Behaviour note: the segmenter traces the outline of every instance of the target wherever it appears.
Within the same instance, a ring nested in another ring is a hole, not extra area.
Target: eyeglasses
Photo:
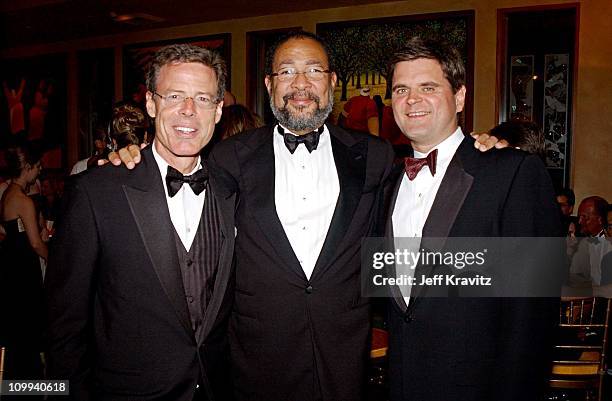
[[[176,93],[170,93],[166,95],[162,95],[156,92],[153,92],[154,95],[159,96],[167,105],[174,106],[182,103],[188,99],[192,99],[196,107],[204,109],[214,109],[219,102],[219,100],[208,95],[198,95],[194,97],[186,96],[184,94]]]
[[[333,72],[329,70],[323,70],[319,68],[310,68],[305,71],[299,72],[294,68],[286,68],[274,73],[273,73],[268,76],[272,77],[276,77],[281,82],[286,82],[293,81],[299,74],[304,74],[305,78],[311,81],[318,81],[323,79],[326,76],[324,75]]]

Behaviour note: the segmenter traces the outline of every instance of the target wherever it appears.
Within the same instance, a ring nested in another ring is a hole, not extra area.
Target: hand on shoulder
[[[509,143],[505,140],[499,140],[497,137],[489,135],[488,133],[479,133],[473,132],[470,134],[475,140],[474,147],[482,152],[488,151],[493,148],[500,149],[508,147]]]
[[[120,149],[115,152],[109,152],[108,159],[102,159],[98,160],[98,165],[101,166],[106,164],[109,162],[115,166],[121,166],[123,163],[127,169],[133,169],[141,160],[141,155],[140,151],[147,145],[143,143],[140,145],[140,149],[137,145],[130,145],[126,147]]]

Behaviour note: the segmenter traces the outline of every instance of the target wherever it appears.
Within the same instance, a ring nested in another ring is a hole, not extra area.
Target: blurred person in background
[[[0,328],[0,344],[6,347],[5,368],[5,379],[31,379],[42,378],[43,371],[40,355],[40,340],[42,325],[42,277],[39,257],[46,259],[48,254],[47,246],[43,240],[45,233],[40,231],[38,217],[34,201],[27,195],[29,187],[34,184],[41,171],[41,153],[26,143],[11,149],[7,152],[7,164],[12,179],[0,201],[0,219],[6,233],[6,238],[3,242],[0,273],[0,314],[2,321]]]
[[[94,152],[92,156],[83,159],[78,161],[73,167],[69,175],[74,175],[86,170],[92,166],[96,166],[99,159],[106,159],[109,151],[108,142],[108,137],[107,133],[105,129],[101,127],[97,127],[94,132]]]
[[[365,86],[359,91],[359,95],[350,98],[345,104],[341,113],[344,118],[344,127],[348,129],[375,135],[379,135],[379,127],[378,110],[375,101],[370,98],[370,88]]]
[[[502,123],[491,129],[489,134],[498,138],[506,140],[510,146],[538,156],[544,161],[545,155],[545,143],[544,136],[537,124],[527,121],[508,121]]]
[[[63,179],[54,175],[45,174],[41,180],[41,194],[38,198],[39,222],[39,226],[46,229],[49,237],[52,237],[54,223],[57,219],[60,211],[61,203],[61,193],[59,189],[62,185]]]
[[[226,90],[225,94],[224,95],[223,103],[224,107],[228,107],[237,104],[236,101],[236,97],[230,92]]]
[[[583,235],[590,237],[599,238],[604,237],[607,222],[606,217],[608,204],[606,200],[598,196],[591,196],[582,200],[578,209],[578,215],[580,231]]]
[[[601,286],[612,286],[612,249],[603,256],[601,264]],[[605,237],[610,244],[612,241],[612,204],[608,204],[607,211],[607,224]]]
[[[603,258],[608,252],[612,251],[612,244],[605,237],[607,225],[607,216],[608,202],[600,196],[591,196],[582,200],[578,209],[579,228],[580,232],[585,238],[580,239],[571,258],[569,282],[570,287],[584,288],[591,287],[595,288],[601,285],[601,263]]]
[[[382,124],[383,112],[385,105],[380,95],[374,95],[372,99],[375,102],[378,114],[378,122],[379,132],[380,134],[382,128]]]
[[[571,188],[564,188],[557,192],[556,200],[559,205],[562,215],[566,216],[570,216],[572,215],[575,203],[575,194]]]
[[[241,132],[249,130],[263,126],[258,116],[253,113],[246,107],[240,104],[235,104],[224,108],[223,109],[223,113],[220,121],[217,127],[217,132],[221,140],[237,134]]]
[[[564,231],[567,235],[571,237],[575,237],[578,231],[578,218],[572,215],[575,203],[575,194],[571,188],[563,188],[557,192],[556,199],[560,209],[562,222]]]
[[[122,148],[132,144],[138,145],[150,143],[146,129],[146,118],[144,112],[138,107],[129,103],[118,103],[113,107],[110,136],[113,144],[113,149]]]
[[[214,146],[223,140],[242,132],[253,129],[258,128],[263,126],[263,124],[258,116],[250,111],[246,106],[239,104],[234,104],[223,108],[223,113],[219,122],[215,127],[213,137],[210,142],[206,145],[202,151],[202,156],[207,157]]]

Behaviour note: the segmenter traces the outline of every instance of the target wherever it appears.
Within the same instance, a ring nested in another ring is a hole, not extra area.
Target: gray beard
[[[327,106],[320,108],[320,98],[313,94],[309,94],[309,96],[316,104],[316,109],[311,113],[307,115],[293,115],[287,107],[288,101],[292,96],[293,94],[283,96],[284,104],[283,108],[277,108],[274,102],[274,97],[270,95],[270,107],[274,115],[280,124],[292,131],[313,131],[322,126],[333,109],[333,91],[329,90],[329,97]]]

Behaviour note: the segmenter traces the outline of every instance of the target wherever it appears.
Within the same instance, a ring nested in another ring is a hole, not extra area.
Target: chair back
[[[602,401],[604,377],[607,373],[606,358],[608,343],[610,319],[612,300],[603,298],[573,298],[562,298],[560,307],[558,340],[555,348],[550,387],[560,389],[577,389],[585,391],[585,398]]]

